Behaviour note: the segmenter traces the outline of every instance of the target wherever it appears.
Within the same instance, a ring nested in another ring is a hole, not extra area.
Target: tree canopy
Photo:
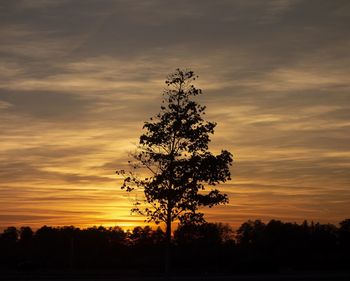
[[[116,172],[124,177],[122,188],[129,192],[142,189],[144,193],[144,200],[136,202],[132,211],[146,216],[148,221],[152,221],[156,223],[165,222],[167,227],[167,235],[171,236],[171,222],[178,220],[182,223],[190,223],[204,222],[204,216],[198,209],[205,206],[211,207],[228,202],[228,197],[215,188],[217,184],[222,183],[230,179],[230,172],[229,168],[233,160],[230,152],[223,150],[217,155],[212,154],[208,149],[211,134],[213,134],[216,123],[205,121],[203,117],[206,107],[198,104],[195,100],[196,96],[202,94],[201,90],[196,88],[193,83],[197,78],[193,71],[178,69],[168,76],[165,82],[167,86],[163,94],[163,99],[160,111],[155,117],[144,123],[144,132],[140,137],[138,149],[133,155],[133,160],[129,161],[132,167],[130,171],[121,170]],[[145,170],[147,170],[147,176],[145,176]]]

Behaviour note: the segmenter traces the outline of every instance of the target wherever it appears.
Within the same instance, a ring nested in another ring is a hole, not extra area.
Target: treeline
[[[181,225],[174,233],[171,259],[172,271],[180,273],[189,273],[202,272],[213,273],[266,272],[292,270],[322,270],[347,269],[350,262],[350,219],[342,221],[338,226],[327,224],[311,223],[305,222],[301,224],[289,223],[273,220],[266,224],[259,220],[244,222],[235,233],[228,225],[209,223],[198,225]],[[81,229],[72,226],[64,227],[54,227],[44,226],[34,232],[30,227],[9,227],[0,234],[0,267],[18,270],[63,269],[86,269],[90,270],[107,269],[117,270],[123,273],[161,273],[164,269],[165,234],[160,228],[153,230],[149,227],[136,227],[131,231],[124,232],[120,227],[107,228],[103,227],[96,227]]]

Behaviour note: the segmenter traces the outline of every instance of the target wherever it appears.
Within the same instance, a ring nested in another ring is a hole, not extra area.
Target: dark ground
[[[37,280],[41,281],[50,280],[60,281],[67,280],[86,280],[90,281],[94,280],[109,281],[115,280],[122,281],[153,281],[151,280],[160,281],[165,280],[182,281],[203,280],[212,281],[216,280],[221,281],[260,281],[264,280],[271,281],[277,281],[281,280],[286,281],[343,281],[350,281],[350,272],[297,272],[273,274],[243,274],[227,276],[172,276],[171,278],[167,279],[162,276],[136,276],[133,274],[121,276],[114,272],[76,272],[78,271],[70,272],[66,272],[62,271],[58,272],[31,272],[29,273],[13,271],[0,272],[0,280],[10,280],[14,281],[23,280]]]

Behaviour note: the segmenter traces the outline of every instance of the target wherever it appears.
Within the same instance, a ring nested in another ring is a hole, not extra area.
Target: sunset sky
[[[144,218],[129,214],[133,197],[120,190],[120,181],[114,171],[126,168],[129,152],[133,151],[142,131],[143,122],[159,112],[166,75],[178,67],[192,69],[200,76],[196,86],[204,90],[197,102],[207,106],[205,118],[218,124],[210,146],[212,153],[227,148],[234,156],[235,162],[232,167],[232,180],[219,188],[230,196],[230,204],[204,211],[208,220],[238,225],[248,219],[296,221],[308,220],[335,223],[350,216],[350,0],[309,0],[165,1],[137,1],[1,0],[0,8],[0,227],[29,225],[35,228],[44,225],[74,225],[84,227],[96,225],[132,227],[143,223]]]

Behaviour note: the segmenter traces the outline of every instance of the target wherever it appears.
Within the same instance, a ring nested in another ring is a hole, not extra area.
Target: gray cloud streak
[[[233,152],[236,160],[233,170],[234,182],[247,185],[245,189],[235,193],[236,185],[223,187],[230,192],[232,205],[239,202],[239,206],[207,212],[210,219],[237,223],[248,218],[258,217],[267,219],[274,216],[291,220],[299,220],[303,218],[322,219],[334,222],[344,218],[350,211],[349,187],[350,149],[349,81],[350,63],[348,52],[350,45],[350,5],[348,1],[273,1],[177,1],[175,10],[171,1],[1,1],[0,6],[0,34],[2,42],[0,48],[0,149],[1,171],[0,197],[5,201],[1,208],[6,211],[8,199],[28,202],[28,209],[36,201],[55,204],[56,209],[74,208],[73,201],[78,204],[79,212],[91,211],[82,201],[94,202],[93,207],[103,208],[101,201],[107,200],[110,206],[97,216],[81,217],[82,223],[111,222],[118,216],[126,222],[131,219],[125,207],[130,202],[118,192],[118,182],[113,170],[126,166],[127,152],[134,149],[144,121],[158,112],[165,75],[177,67],[192,67],[201,76],[197,84],[205,91],[199,102],[208,106],[207,119],[219,122],[211,148],[216,151],[225,148]],[[28,215],[7,213],[0,218],[0,225],[14,219],[26,222],[45,221],[45,217],[36,218],[35,209]],[[85,188],[92,193],[74,201],[77,191]],[[106,193],[114,188],[116,193],[112,200]],[[118,215],[114,214],[111,206],[118,206]],[[78,216],[67,216],[78,223]],[[34,185],[39,185],[36,193],[31,191]],[[97,189],[108,190],[99,195]],[[285,204],[293,211],[285,212]],[[278,186],[284,191],[274,189]]]

